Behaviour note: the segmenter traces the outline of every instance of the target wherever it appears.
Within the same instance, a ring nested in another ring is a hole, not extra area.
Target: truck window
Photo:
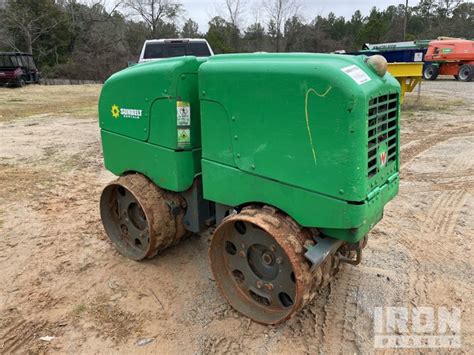
[[[165,44],[163,43],[150,43],[146,45],[146,46],[144,54],[144,59],[163,58],[165,57]]]
[[[173,57],[184,56],[186,55],[186,51],[185,50],[184,45],[169,45],[168,49],[168,53],[167,57]]]
[[[212,55],[211,54],[209,50],[208,45],[204,42],[190,42],[187,44],[186,53],[187,55],[191,55],[199,57],[208,56]]]
[[[168,43],[149,43],[147,44],[144,52],[143,59],[150,59],[165,58],[185,56],[188,55],[200,57],[206,57],[212,55],[206,42],[190,42]]]

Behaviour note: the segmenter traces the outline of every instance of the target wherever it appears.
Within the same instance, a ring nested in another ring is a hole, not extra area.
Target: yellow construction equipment
[[[404,99],[405,92],[412,92],[415,87],[421,82],[423,69],[423,62],[396,62],[394,63],[388,63],[388,70],[399,82],[401,87],[401,91],[400,102],[403,103]]]

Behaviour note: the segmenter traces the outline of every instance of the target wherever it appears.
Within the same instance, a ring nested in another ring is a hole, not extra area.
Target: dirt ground
[[[458,307],[461,311],[461,352],[472,353],[474,346],[473,294],[474,176],[474,84],[445,80],[423,83],[421,98],[414,92],[407,97],[402,116],[402,174],[400,195],[386,206],[384,218],[372,232],[360,266],[347,266],[329,288],[320,291],[318,297],[300,313],[285,324],[267,327],[252,322],[235,312],[219,294],[209,269],[207,256],[208,240],[206,235],[192,237],[147,262],[133,262],[119,255],[107,239],[100,221],[98,204],[101,188],[114,177],[103,168],[96,108],[100,86],[30,86],[23,89],[0,89],[0,353],[22,352],[81,353],[122,352],[159,353],[359,353],[374,352],[373,307],[393,306],[416,307]],[[44,336],[54,337],[50,341],[40,340]]]

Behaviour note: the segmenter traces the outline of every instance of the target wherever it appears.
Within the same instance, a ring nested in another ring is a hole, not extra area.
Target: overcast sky
[[[364,16],[369,14],[371,8],[375,6],[380,9],[384,9],[390,5],[404,4],[406,0],[297,0],[302,4],[301,15],[307,21],[311,21],[318,15],[327,16],[328,13],[333,12],[338,16],[342,16],[349,19],[355,10],[360,10]],[[199,31],[206,32],[208,28],[208,21],[214,16],[218,14],[225,15],[223,4],[225,0],[176,0],[183,4],[186,10],[179,22],[181,26],[186,18],[191,18],[199,24]],[[243,16],[248,20],[244,21],[244,25],[248,25],[255,18],[256,8],[255,3],[262,3],[263,0],[243,0],[247,5],[247,10]],[[409,0],[409,6],[416,6],[420,0]],[[109,7],[119,0],[105,0]],[[260,17],[264,17],[264,10],[260,7],[259,12],[261,13]],[[82,0],[82,2],[88,3],[92,0]],[[464,0],[467,2],[473,2],[474,0]]]
[[[309,21],[313,19],[320,14],[324,16],[333,11],[338,16],[343,16],[349,19],[355,10],[360,9],[363,15],[368,14],[374,5],[383,9],[390,5],[397,5],[401,3],[405,3],[405,0],[301,0],[302,5],[302,14],[305,19]],[[186,10],[185,18],[191,17],[198,23],[201,31],[206,31],[208,26],[207,23],[212,16],[210,15],[215,15],[219,8],[219,4],[223,4],[224,0],[181,0]],[[415,6],[420,0],[409,0],[409,6]],[[252,5],[258,1],[252,0],[247,0],[248,7],[252,8]],[[253,12],[251,9],[246,12],[246,18],[251,18]]]

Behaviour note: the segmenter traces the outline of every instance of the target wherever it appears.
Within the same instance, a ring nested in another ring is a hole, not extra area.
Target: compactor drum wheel
[[[160,251],[176,243],[187,234],[183,224],[183,218],[185,211],[185,201],[180,195],[163,190],[158,187],[144,176],[139,174],[129,174],[121,177],[107,185],[102,193],[100,204],[101,216],[105,231],[117,250],[125,256],[133,260],[139,260],[153,257]]]
[[[287,216],[270,208],[247,208],[236,214],[226,218],[214,233],[209,250],[211,267],[217,283],[224,296],[236,310],[260,323],[275,324],[286,320],[304,306],[314,295],[314,288],[322,283],[324,277],[322,270],[327,278],[333,275],[335,259],[331,256],[316,272],[310,272],[310,265],[304,256],[304,243],[312,239],[309,232],[299,228],[297,224]]]

